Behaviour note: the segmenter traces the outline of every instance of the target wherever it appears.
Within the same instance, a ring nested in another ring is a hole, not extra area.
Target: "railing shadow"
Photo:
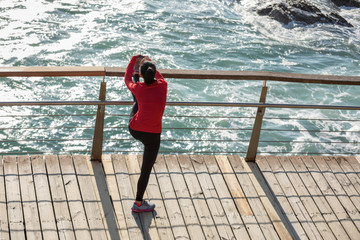
[[[132,214],[137,225],[141,231],[143,236],[143,239],[148,240],[148,239],[150,240],[151,238],[149,231],[152,221],[155,217],[156,217],[157,213],[155,210],[152,212],[146,212],[138,213],[132,212]]]

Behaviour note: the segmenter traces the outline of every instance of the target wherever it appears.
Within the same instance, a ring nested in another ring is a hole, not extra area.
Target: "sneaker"
[[[154,210],[155,206],[155,204],[147,202],[148,201],[143,200],[141,205],[139,206],[134,202],[132,209],[131,207],[132,211],[137,212],[150,212]]]

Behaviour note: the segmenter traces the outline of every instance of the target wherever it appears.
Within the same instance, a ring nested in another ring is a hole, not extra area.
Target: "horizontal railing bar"
[[[10,127],[8,128],[0,128],[0,130],[40,130],[57,129],[92,129],[95,127]]]
[[[16,118],[17,117],[58,117],[75,116],[96,116],[96,114],[48,114],[50,115],[45,114],[23,115],[19,114],[21,115],[1,115],[0,118],[12,117]]]
[[[271,119],[278,120],[290,120],[307,121],[334,121],[341,122],[356,121],[360,121],[360,119],[337,119],[315,118],[299,118],[281,117],[277,117],[279,118],[274,117],[270,117],[266,118],[264,116],[263,120],[273,120]]]
[[[30,154],[55,154],[64,153],[61,155],[72,155],[72,153],[88,153],[92,151],[90,150],[71,150],[69,154],[69,151],[38,151],[16,152],[0,152],[0,155],[11,154],[27,155]]]
[[[197,154],[228,154],[226,155],[233,154],[246,153],[248,152],[240,151],[228,151],[226,152],[220,151],[174,151],[159,151],[160,155],[162,153],[168,154],[169,153],[178,153]],[[339,153],[317,152],[319,153],[313,152],[261,152],[261,154],[297,154],[301,155],[305,154],[314,155],[334,155],[332,154],[339,155],[343,155],[341,154],[348,155],[356,155],[360,153],[349,152]],[[138,150],[117,150],[119,151],[111,150],[105,150],[102,152],[106,152],[111,153],[111,152],[124,153],[131,153],[136,152],[141,153],[144,151]]]
[[[167,127],[163,127],[164,130],[208,130],[229,131],[250,131],[253,129],[249,128],[211,128],[201,127],[185,128]],[[90,126],[88,127],[24,127],[4,128],[0,128],[0,130],[38,130],[59,129],[91,129],[95,128]],[[345,132],[360,132],[360,131],[352,130],[325,130],[327,131],[321,130],[314,130],[308,129],[310,130],[301,129],[303,130],[297,129],[299,130],[287,129],[267,129],[265,128],[261,130],[264,131],[269,131],[290,132],[324,132],[328,133],[329,132],[333,133],[340,132],[340,133]],[[128,129],[128,126],[121,126],[119,127],[104,127],[104,129]]]
[[[326,75],[306,74],[288,73],[259,71],[227,71],[205,70],[166,69],[160,69],[160,71],[165,78],[196,79],[213,79],[236,80],[263,80],[276,81],[295,82],[306,83],[329,84],[352,85],[360,85],[360,76],[342,76]],[[76,67],[72,66],[66,67],[34,67],[0,67],[0,77],[43,77],[66,76],[112,76],[123,77],[125,72],[126,68],[97,66],[91,67],[83,66],[85,67]]]
[[[212,79],[235,80],[259,80],[280,81],[291,82],[308,83],[329,84],[352,85],[360,85],[360,76],[345,76],[323,75],[307,74],[285,73],[278,72],[256,71],[225,71],[203,70],[196,70],[174,69],[160,69],[160,71],[165,78],[193,79]],[[109,67],[105,67],[106,76],[115,76],[120,77],[124,76],[126,68]]]
[[[252,128],[220,128],[212,127],[214,128],[204,127],[195,127],[191,128],[179,127],[163,127],[163,130],[212,130],[225,131],[229,130],[234,131],[252,131]],[[360,131],[352,130],[325,130],[327,131],[321,130],[311,130],[302,129],[304,130],[298,129],[299,130],[287,129],[270,129],[262,128],[262,131],[276,131],[295,132],[360,132]],[[104,129],[128,129],[128,126],[121,126],[119,127],[104,127]]]
[[[105,67],[101,66],[85,67],[87,66],[81,67],[72,66],[66,67],[57,67],[59,66],[51,67],[40,67],[32,66],[30,67],[0,67],[0,77],[48,77],[71,76],[105,76]]]
[[[352,121],[350,122],[356,121],[360,121],[360,119],[338,119],[316,118],[302,118],[280,117],[269,117],[265,118],[264,116],[264,120],[273,120],[271,119],[280,120],[288,120],[309,121],[315,121],[313,120],[322,121],[330,121],[345,122]],[[189,118],[193,117],[194,118],[215,118],[236,119],[254,119],[255,117],[230,116],[216,116],[196,115],[165,115],[162,117],[167,118],[176,118],[176,117],[180,118],[184,117]],[[0,118],[13,117],[52,117],[79,116],[97,116],[94,114],[57,114],[53,115],[39,114],[35,114],[33,115],[1,115]],[[118,116],[123,117],[129,117],[129,114],[106,114],[105,117],[115,116],[118,117]]]
[[[14,139],[0,140],[0,142],[53,142],[80,141],[89,141],[93,139],[91,138],[80,138],[78,139]],[[225,142],[248,142],[249,140],[250,139],[244,140],[224,139],[218,140],[220,139],[209,139],[205,140],[201,139],[163,139],[160,141],[165,142],[220,142],[218,141]],[[360,142],[350,142],[328,141],[325,142],[321,141],[270,141],[262,140],[264,141],[259,141],[259,143],[296,143],[329,144],[360,144]],[[136,141],[135,139],[127,138],[109,138],[105,139],[102,140],[106,141]]]
[[[78,139],[22,139],[18,140],[14,139],[4,140],[0,140],[0,142],[45,142],[47,141],[52,142],[56,141],[55,142],[74,141],[89,141],[93,139],[91,138],[87,139],[85,138],[82,138]]]
[[[216,102],[167,102],[166,104],[170,106],[196,106],[219,107],[254,107],[277,108],[285,108],[308,109],[322,109],[345,110],[360,110],[360,106],[348,106],[326,105],[314,105],[280,104],[256,103],[238,103]],[[39,102],[0,102],[0,106],[46,106],[69,105],[132,105],[134,101],[41,101]]]

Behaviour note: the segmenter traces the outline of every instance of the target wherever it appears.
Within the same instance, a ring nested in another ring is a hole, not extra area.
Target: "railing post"
[[[101,161],[102,159],[102,155],[103,135],[104,124],[105,110],[105,105],[98,105],[96,120],[93,138],[92,152],[91,155],[91,161]],[[99,100],[101,101],[105,101],[106,95],[106,87],[105,76],[104,76],[100,86]]]
[[[265,113],[265,107],[258,107],[258,108],[254,124],[250,141],[248,148],[247,154],[245,160],[248,161],[255,161],[258,145],[260,136],[261,128],[263,117]],[[262,89],[260,97],[259,103],[265,103],[267,91],[266,80],[263,83]]]

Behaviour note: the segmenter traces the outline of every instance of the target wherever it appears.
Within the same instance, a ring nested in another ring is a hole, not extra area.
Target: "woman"
[[[148,57],[138,55],[132,57],[125,72],[125,84],[132,93],[134,98],[134,104],[130,115],[129,130],[131,135],[136,139],[142,142],[144,145],[143,161],[141,169],[141,174],[137,186],[136,198],[132,208],[133,212],[145,212],[152,211],[155,207],[155,205],[143,200],[143,196],[150,176],[151,171],[156,159],[160,145],[160,135],[162,131],[162,117],[165,109],[167,90],[167,83],[159,72],[157,71],[155,66]],[[139,77],[143,78],[145,82],[139,82]],[[134,78],[134,82],[132,81],[132,77]]]

